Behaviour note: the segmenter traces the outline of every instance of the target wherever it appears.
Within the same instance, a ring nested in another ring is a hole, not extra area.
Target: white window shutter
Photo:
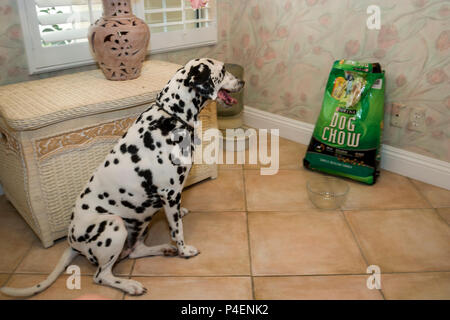
[[[27,55],[30,74],[39,73],[89,64],[94,62],[89,47],[87,36],[89,26],[97,20],[102,14],[102,7],[101,0],[18,0],[19,9]],[[217,43],[217,26],[215,0],[211,0],[206,8],[198,10],[192,10],[189,0],[132,0],[134,13],[148,23],[151,30],[150,53],[157,53]]]

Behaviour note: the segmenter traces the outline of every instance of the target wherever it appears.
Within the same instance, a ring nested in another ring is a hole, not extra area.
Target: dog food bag
[[[385,82],[384,73],[378,63],[363,63],[347,60],[335,61],[327,83],[322,106],[304,161],[304,167],[313,170],[321,171],[330,174],[345,177],[369,184],[374,184],[379,174],[380,152],[384,113],[384,102]]]

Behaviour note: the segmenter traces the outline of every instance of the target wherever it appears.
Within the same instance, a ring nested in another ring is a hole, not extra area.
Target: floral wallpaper
[[[216,0],[218,4],[219,40],[218,45],[150,56],[150,59],[160,59],[182,64],[194,57],[206,56],[244,65],[246,76],[245,104],[267,111],[314,124],[321,107],[324,88],[333,61],[341,58],[380,63],[386,71],[386,94],[384,143],[441,160],[450,162],[450,2],[446,0],[281,0]],[[15,0],[0,0],[0,36],[0,84],[4,84],[51,76],[60,72],[29,77]],[[426,133],[421,133],[391,126],[390,121],[393,103],[402,103],[410,107],[426,108]],[[381,30],[369,30],[365,24],[369,16],[366,12],[368,5],[378,5],[381,10]],[[78,67],[64,72],[80,71]],[[89,66],[81,69],[95,68]]]

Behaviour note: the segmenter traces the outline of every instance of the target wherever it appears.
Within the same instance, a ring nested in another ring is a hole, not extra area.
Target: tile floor
[[[450,192],[385,171],[374,187],[351,182],[351,192],[342,210],[324,211],[315,209],[307,197],[305,186],[307,179],[318,174],[303,170],[301,162],[306,147],[281,138],[280,172],[273,176],[260,176],[259,165],[221,165],[218,179],[204,182],[185,190],[182,201],[192,212],[184,218],[186,242],[200,249],[201,255],[189,260],[174,257],[153,257],[123,261],[115,267],[116,274],[140,281],[150,290],[145,296],[131,297],[115,289],[93,284],[92,276],[96,269],[80,256],[73,263],[81,267],[81,290],[68,290],[65,285],[69,275],[61,275],[53,286],[32,299],[73,299],[87,294],[108,299],[450,299]],[[30,286],[45,278],[53,268],[67,244],[61,239],[51,249],[44,249],[31,230],[2,195],[0,202],[0,283],[18,287]],[[152,222],[147,244],[157,244],[169,242],[168,228],[163,214]],[[369,290],[366,285],[368,276],[365,271],[369,265],[378,265],[382,271],[381,290]]]

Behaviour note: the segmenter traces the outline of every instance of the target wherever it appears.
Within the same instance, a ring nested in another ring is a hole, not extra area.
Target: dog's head
[[[231,97],[230,93],[238,92],[244,87],[245,82],[237,78],[227,71],[225,69],[224,63],[216,60],[205,58],[188,61],[184,68],[186,77],[184,81],[184,85],[192,89],[198,94],[204,98],[214,100],[219,99],[225,103],[225,105],[230,106],[238,102],[237,100]]]

